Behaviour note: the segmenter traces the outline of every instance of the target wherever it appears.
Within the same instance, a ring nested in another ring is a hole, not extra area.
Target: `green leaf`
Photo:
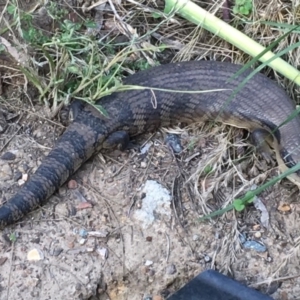
[[[16,242],[17,238],[16,234],[15,233],[11,233],[9,236],[9,240],[12,242]]]
[[[16,6],[14,5],[10,5],[8,6],[7,7],[7,12],[12,15],[13,14],[14,14],[16,10]]]
[[[153,12],[152,15],[152,17],[156,19],[161,18],[161,14],[156,12]]]
[[[73,65],[71,65],[67,67],[68,71],[71,73],[78,75],[82,74],[81,73],[78,67],[79,66]]]
[[[97,26],[96,22],[95,22],[91,20],[87,20],[89,21],[85,22],[85,26],[88,28],[97,28]]]
[[[213,167],[209,165],[207,165],[204,169],[204,173],[207,174],[211,173],[213,169]]]
[[[172,11],[174,7],[173,2],[169,0],[166,0],[165,2],[164,13],[166,14],[170,14]]]
[[[94,105],[96,109],[100,111],[105,117],[108,117],[108,113],[107,112],[101,105],[97,104],[95,105]]]
[[[240,212],[240,211],[244,210],[245,206],[245,204],[244,204],[242,199],[236,199],[233,201],[233,205],[235,210]]]

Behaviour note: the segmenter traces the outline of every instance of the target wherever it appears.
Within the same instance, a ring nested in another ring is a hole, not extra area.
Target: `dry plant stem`
[[[238,30],[201,8],[191,1],[187,0],[166,0],[166,10],[170,10],[170,8],[179,15],[195,24],[200,26],[213,33],[250,55],[254,57],[259,55],[265,48]],[[297,69],[293,67],[285,61],[278,57],[267,63],[269,66],[300,86],[300,74]],[[275,54],[268,50],[259,60],[265,62],[275,57]]]

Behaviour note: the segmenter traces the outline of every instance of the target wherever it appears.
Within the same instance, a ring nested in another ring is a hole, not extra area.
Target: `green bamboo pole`
[[[267,49],[238,30],[203,9],[191,1],[187,0],[165,0],[165,13],[167,14],[174,12],[193,23],[202,27],[230,43],[250,55],[254,57],[258,56],[261,52]],[[259,60],[263,62],[267,62],[268,67],[269,66],[297,84],[300,85],[300,74],[298,70],[279,57],[275,58],[275,54],[268,50]]]

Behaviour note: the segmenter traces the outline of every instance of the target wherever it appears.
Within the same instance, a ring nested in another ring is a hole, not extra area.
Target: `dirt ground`
[[[264,192],[257,201],[261,203],[259,209],[252,205],[239,213],[231,211],[210,221],[199,222],[199,217],[206,213],[225,207],[235,197],[278,174],[275,164],[271,166],[254,153],[239,163],[234,162],[251,148],[247,133],[227,126],[207,124],[197,124],[184,129],[176,128],[169,131],[165,130],[138,138],[133,142],[141,147],[123,151],[105,152],[98,154],[82,166],[59,191],[54,194],[44,206],[30,214],[18,223],[4,229],[0,239],[0,299],[105,299],[117,300],[164,299],[202,271],[213,268],[263,292],[278,300],[300,299],[300,275],[299,264],[300,232],[300,209],[298,189],[285,180]],[[15,77],[9,76],[7,70],[1,73],[1,112],[7,121],[8,127],[0,136],[0,189],[2,202],[9,199],[35,170],[53,146],[64,128],[57,119],[48,120],[49,111],[37,100],[38,94],[33,88],[24,89],[24,78],[19,75]],[[147,194],[144,187],[153,182],[158,184],[166,199],[161,206],[153,207],[153,219],[145,210]],[[179,134],[183,151],[175,156],[164,140],[170,132]],[[4,59],[2,65],[8,64]]]

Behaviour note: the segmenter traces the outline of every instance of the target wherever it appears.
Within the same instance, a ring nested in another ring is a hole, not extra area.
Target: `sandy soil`
[[[276,300],[300,299],[299,259],[300,233],[298,190],[285,180],[263,193],[259,199],[266,208],[269,220],[267,228],[263,227],[261,211],[252,206],[239,213],[229,212],[211,221],[198,222],[199,216],[223,207],[242,192],[278,173],[276,167],[270,167],[254,153],[237,165],[233,160],[252,148],[244,138],[245,134],[239,130],[211,124],[200,124],[181,130],[177,129],[184,150],[176,156],[165,143],[166,131],[142,137],[134,141],[138,145],[146,144],[148,149],[144,154],[138,149],[100,153],[89,161],[62,187],[50,199],[47,204],[29,215],[17,224],[7,227],[2,233],[0,240],[0,299],[132,299],[164,299],[202,271],[213,268],[261,291],[269,294]],[[49,121],[47,109],[36,101],[36,91],[30,89],[25,92],[20,83],[2,73],[1,95],[1,109],[9,127],[0,135],[0,183],[1,201],[8,200],[35,170],[52,147],[64,128],[57,120]],[[137,216],[145,207],[145,196],[144,186],[149,180],[157,182],[171,196],[162,206],[154,208],[154,219],[145,225],[145,220],[150,215]],[[263,252],[246,248],[242,242],[241,235],[248,241],[257,242],[265,248]],[[208,167],[212,169],[212,173],[204,172]]]

